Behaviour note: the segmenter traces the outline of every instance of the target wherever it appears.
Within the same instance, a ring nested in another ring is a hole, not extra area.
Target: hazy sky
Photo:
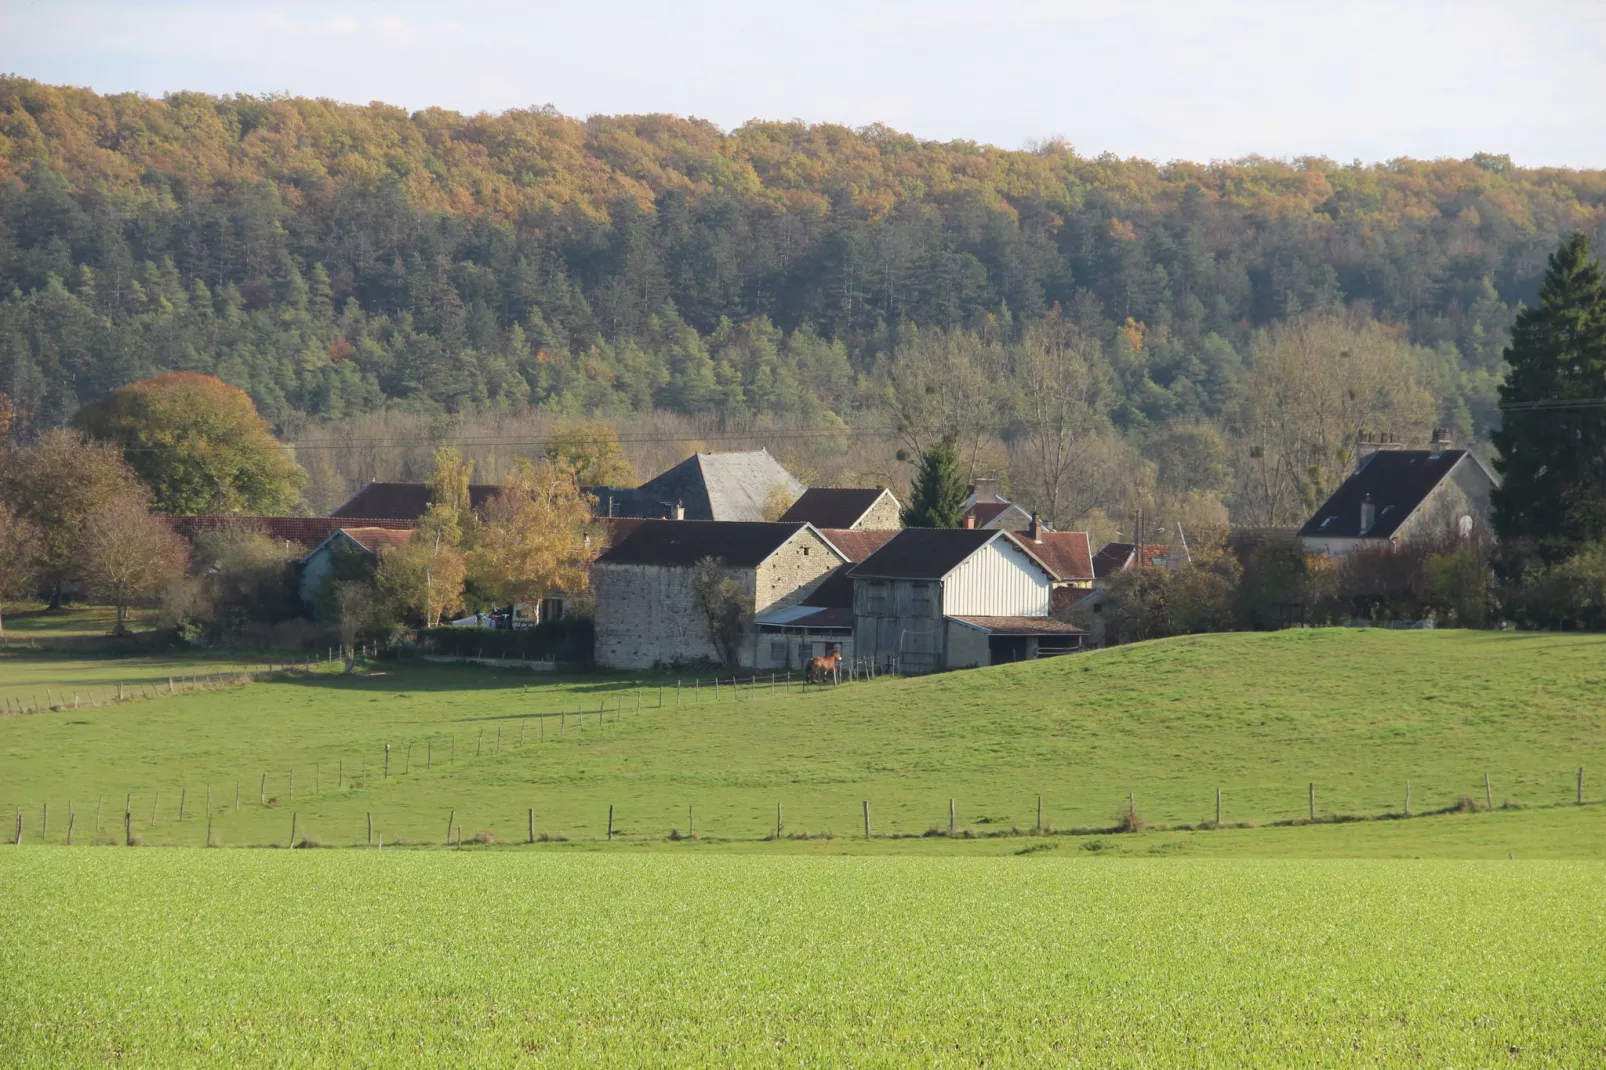
[[[1606,168],[1606,0],[1348,0],[1085,0],[1070,2],[940,0],[737,2],[613,2],[217,3],[0,0],[0,69],[48,82],[90,86],[98,91],[285,92],[351,101],[492,111],[550,103],[569,115],[656,111],[701,116],[729,129],[753,117],[886,125],[930,139],[964,138],[1016,148],[1035,138],[1064,137],[1085,154],[1197,159],[1320,154],[1347,161],[1507,152],[1520,163]]]

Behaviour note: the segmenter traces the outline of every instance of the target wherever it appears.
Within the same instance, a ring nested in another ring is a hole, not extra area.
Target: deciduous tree
[[[469,575],[475,586],[501,604],[536,599],[557,591],[577,593],[589,584],[590,537],[595,537],[589,501],[581,491],[572,468],[549,462],[538,467],[525,462],[517,466],[500,493],[487,504],[485,521],[468,556]]]
[[[18,515],[9,503],[0,499],[0,642],[4,641],[4,607],[8,600],[19,598],[26,594],[34,580],[40,540],[38,530],[29,521]]]
[[[186,545],[167,523],[149,513],[140,494],[120,494],[99,508],[89,520],[84,540],[84,573],[92,592],[116,606],[116,634],[126,634],[129,607],[152,598],[183,575],[188,553]]]
[[[124,386],[80,409],[72,423],[93,437],[117,446],[130,466],[152,491],[154,508],[170,514],[227,513],[283,514],[292,511],[306,476],[285,447],[273,437],[248,394],[213,377],[189,372],[174,372]]]
[[[604,422],[593,420],[566,427],[554,434],[546,445],[546,458],[554,467],[572,469],[576,481],[582,486],[630,487],[635,485],[635,473],[622,449],[618,432]]]

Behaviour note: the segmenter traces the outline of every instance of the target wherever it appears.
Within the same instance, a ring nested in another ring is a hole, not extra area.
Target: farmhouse
[[[848,572],[853,582],[854,650],[859,657],[870,656],[901,672],[923,672],[1027,659],[1078,649],[1084,634],[1078,628],[1049,618],[1053,587],[1059,574],[1010,533],[975,529],[905,529]]]
[[[298,591],[303,602],[312,604],[326,578],[335,569],[339,555],[354,554],[367,565],[376,565],[380,556],[389,549],[405,544],[411,537],[413,531],[378,527],[339,528],[299,560],[300,574]]]
[[[894,531],[902,526],[900,502],[885,488],[808,488],[779,519],[784,522],[808,522],[821,529]]]
[[[768,648],[761,655],[755,616],[800,604],[822,579],[848,559],[808,523],[720,522],[681,520],[647,520],[599,556],[592,570],[595,593],[595,661],[604,668],[637,669],[704,661],[753,669],[770,660]],[[734,584],[741,628],[727,643],[715,632],[708,611],[699,598],[695,579],[698,563],[711,559]]]
[[[806,488],[764,449],[744,452],[698,453],[634,489],[601,486],[581,488],[596,499],[595,510],[601,516],[756,522],[765,521],[765,511],[775,500],[795,501]]]
[[[1033,514],[998,493],[998,480],[994,477],[977,478],[971,486],[964,504],[966,509],[965,520],[967,526],[988,530],[1025,531],[1034,520]]]
[[[1308,552],[1339,557],[1362,548],[1388,547],[1404,541],[1493,537],[1489,523],[1491,493],[1497,481],[1481,462],[1467,450],[1448,448],[1448,433],[1439,428],[1427,450],[1373,448],[1360,454],[1356,470],[1303,525],[1299,534]]]

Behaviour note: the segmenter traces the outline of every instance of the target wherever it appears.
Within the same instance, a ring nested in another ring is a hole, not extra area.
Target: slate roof
[[[938,579],[945,575],[991,540],[1000,536],[1000,532],[980,529],[952,529],[908,528],[898,532],[880,548],[854,567],[852,574],[857,577],[868,576],[901,579]]]
[[[330,513],[331,517],[348,520],[358,518],[393,519],[415,521],[422,517],[431,499],[428,484],[415,482],[384,482],[374,481],[367,484],[347,501]],[[501,489],[500,485],[480,484],[469,484],[470,507],[480,511]]]
[[[1024,533],[1012,533],[1015,540],[1045,563],[1060,581],[1092,580],[1094,576],[1090,539],[1086,532],[1060,532],[1040,529],[1039,538],[1033,541]]]
[[[1014,503],[1003,501],[997,502],[978,502],[969,509],[968,515],[973,516],[976,528],[983,528],[994,521],[1002,514],[1014,507]]]
[[[1134,544],[1111,542],[1106,544],[1092,559],[1093,574],[1095,578],[1101,579],[1122,571],[1134,561]],[[1167,544],[1144,544],[1140,561],[1142,565],[1153,565],[1156,559],[1164,557],[1171,552]]]
[[[811,487],[780,517],[782,521],[809,522],[822,529],[852,529],[887,491],[880,488],[817,488]]]
[[[1010,616],[974,616],[966,615],[949,618],[966,623],[995,635],[1022,635],[1085,634],[1084,630],[1067,623],[1050,618]]]
[[[382,518],[276,517],[230,515],[189,515],[164,518],[178,535],[192,542],[203,532],[222,531],[248,531],[261,534],[277,542],[297,543],[311,550],[341,527],[370,527],[412,530],[414,521]]]
[[[862,561],[884,545],[897,534],[899,529],[886,530],[866,529],[846,530],[820,528],[819,533],[846,557],[849,562]]]
[[[704,558],[716,558],[726,566],[737,568],[756,567],[796,533],[809,525],[798,523],[730,522],[656,520],[648,519],[598,557],[597,564],[691,567]]]
[[[611,497],[614,516],[655,517],[670,516],[676,503],[684,504],[686,520],[746,521],[762,523],[764,509],[774,488],[781,487],[790,498],[797,499],[807,489],[765,450],[695,454],[639,487],[626,489],[602,487],[585,488],[598,499],[597,512],[607,516]]]
[[[1375,451],[1356,472],[1346,479],[1299,531],[1303,537],[1388,538],[1468,453],[1461,449],[1445,449],[1436,456],[1429,450],[1388,450]],[[1360,527],[1362,502],[1369,494],[1375,507],[1375,520],[1370,529],[1362,533]]]
[[[855,565],[851,562],[842,565],[833,570],[804,600],[807,605],[822,608],[844,608],[849,609],[853,608],[853,581],[850,574]]]

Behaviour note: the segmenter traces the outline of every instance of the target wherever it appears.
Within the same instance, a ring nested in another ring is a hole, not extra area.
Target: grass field
[[[1009,854],[1023,843],[988,834],[1034,830],[1039,794],[1048,826],[1076,833],[1040,845],[1047,850],[1259,856],[1606,858],[1606,805],[1572,806],[1577,768],[1586,768],[1586,798],[1606,799],[1606,637],[1487,633],[1324,630],[1187,638],[1038,663],[797,693],[703,688],[657,708],[658,686],[597,676],[567,680],[470,668],[389,666],[354,677],[325,672],[229,690],[0,720],[0,807],[24,813],[25,842],[37,842],[48,802],[52,843],[65,838],[68,804],[78,813],[77,843],[92,840],[97,807],[102,839],[120,833],[123,804],[131,795],[135,834],[148,844],[203,844],[210,789],[214,842],[230,846],[289,842],[291,830],[324,845],[366,844],[368,813],[387,843],[441,844],[454,817],[466,840],[485,830],[504,843],[527,839],[529,810],[560,851],[601,846],[613,806],[616,847],[680,850]],[[1497,813],[1267,828],[1308,815],[1308,785],[1315,783],[1318,816],[1399,814],[1409,780],[1416,815],[1456,805],[1465,795],[1482,812],[1486,771]],[[1147,823],[1170,826],[1211,824],[1220,787],[1226,824],[1261,827],[1106,835],[1131,793]],[[947,828],[950,797],[963,838],[921,837]],[[697,842],[667,842],[671,828],[685,833],[694,806]],[[862,802],[869,800],[876,841],[862,840]],[[783,807],[785,840],[773,843],[778,805]],[[597,708],[624,706],[599,725]],[[31,662],[2,660],[0,675]]]
[[[1601,1065],[1606,1051],[1606,864],[1590,862],[1182,862],[1096,859],[770,858],[395,852],[75,851],[26,847],[0,855],[0,977],[0,1061],[8,1066],[125,1065],[725,1065],[1384,1066]]]

